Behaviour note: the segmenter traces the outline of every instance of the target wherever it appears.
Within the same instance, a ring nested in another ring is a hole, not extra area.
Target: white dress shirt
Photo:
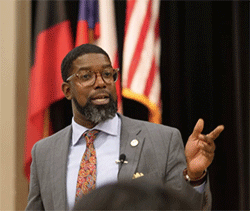
[[[120,143],[120,139],[121,121],[117,114],[114,118],[100,123],[90,130],[96,129],[101,131],[97,136],[94,142],[94,146],[96,151],[97,163],[96,188],[98,188],[106,184],[113,183],[117,182],[117,178],[119,167],[120,166],[114,162],[119,159]],[[72,210],[75,203],[75,199],[77,179],[81,160],[86,148],[86,143],[85,138],[81,135],[89,129],[82,126],[78,124],[72,118],[72,140],[70,144],[69,151],[67,167],[67,196],[68,210]]]

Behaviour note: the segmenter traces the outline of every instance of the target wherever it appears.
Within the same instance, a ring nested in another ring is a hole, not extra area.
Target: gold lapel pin
[[[138,145],[139,143],[139,141],[137,139],[133,139],[130,144],[131,144],[132,147],[134,147]]]

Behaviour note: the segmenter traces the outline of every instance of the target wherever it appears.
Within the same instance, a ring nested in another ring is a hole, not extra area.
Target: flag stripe
[[[148,76],[148,80],[146,81],[146,85],[144,91],[144,95],[149,96],[152,86],[155,76],[156,72],[156,68],[155,59],[153,59],[151,68],[150,72]]]
[[[144,46],[144,42],[148,32],[150,23],[151,5],[151,0],[148,6],[146,16],[143,23],[139,39],[138,40],[133,57],[133,59],[130,65],[130,69],[128,77],[128,85],[126,86],[130,87],[132,82],[133,77],[137,68],[138,64],[139,63],[142,52]]]
[[[76,42],[76,46],[78,46],[80,42],[81,43],[88,43],[89,41],[89,33],[79,33],[78,35],[77,33]],[[88,22],[86,20],[82,20],[78,22],[77,25],[77,31],[88,31]]]
[[[150,23],[150,26],[144,42],[144,46],[143,51],[141,55],[140,60],[135,72],[131,86],[129,88],[143,94],[145,88],[145,84],[148,79],[148,75],[150,74],[150,68],[152,67],[152,63],[155,56],[155,50],[157,49],[155,45],[155,29],[156,17],[152,15]],[[140,83],[137,82],[140,81]]]
[[[90,29],[94,29],[96,25],[99,21],[99,12],[98,1],[96,0],[89,1],[85,0],[79,2],[80,6],[78,21],[82,21],[83,20],[87,21],[88,25],[88,26]]]
[[[138,40],[141,33],[141,30],[145,16],[147,9],[147,1],[140,1],[136,0],[136,2],[133,7],[132,14],[129,22],[128,22],[126,17],[126,25],[128,26],[127,31],[125,35],[125,39],[123,53],[123,66],[122,70],[123,76],[122,78],[123,82],[123,86],[127,87],[128,80],[128,76],[129,68],[131,63],[134,58],[133,57],[136,45]],[[127,1],[127,10],[129,10],[128,6],[130,5],[129,2],[131,1]]]
[[[132,11],[133,11],[135,6],[136,0],[129,0],[131,1],[127,1],[127,5],[126,16],[126,22],[129,23],[131,22]],[[128,25],[129,24],[125,24],[125,34],[127,33]]]
[[[65,9],[63,3],[59,3],[55,1],[32,0],[32,6],[34,9],[35,13],[34,18],[31,20],[34,21],[34,26],[32,29],[32,43],[31,41],[32,47],[32,61],[31,59],[32,65],[30,66],[33,66],[34,62],[36,46],[36,40],[40,33],[44,32],[43,31],[48,29],[67,20],[67,15],[63,12],[57,12],[60,11],[64,11]],[[55,10],[55,8],[58,8],[58,11]],[[49,13],[46,11],[50,11]]]
[[[159,65],[158,67],[156,63],[156,59],[155,57],[157,53],[158,52],[155,52],[152,62],[152,64],[149,75],[148,76],[148,77],[144,91],[144,95],[149,96],[153,85],[153,81],[154,82],[156,77],[158,73],[157,72],[159,68]],[[156,43],[159,38],[159,18],[157,18],[157,19],[154,30],[154,35],[155,39],[154,42]],[[159,48],[157,46],[156,50]]]
[[[156,66],[157,70],[155,76],[150,93],[148,97],[159,106],[160,109],[161,107],[161,91],[160,74],[159,68],[160,54],[160,40],[159,38],[155,44],[156,48],[155,49],[155,56]]]

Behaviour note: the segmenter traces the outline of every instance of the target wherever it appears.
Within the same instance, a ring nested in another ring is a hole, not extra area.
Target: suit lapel
[[[120,114],[121,120],[121,127],[120,154],[125,154],[126,156],[126,161],[128,161],[128,163],[123,163],[120,167],[118,175],[118,181],[130,181],[135,173],[139,161],[145,138],[145,137],[142,132],[141,134],[142,128],[136,124],[128,118],[121,115]],[[133,142],[135,144],[132,144],[132,140]]]
[[[66,189],[66,181],[67,161],[68,155],[69,145],[71,138],[72,131],[71,126],[71,125],[64,129],[64,130],[60,137],[58,137],[54,145],[53,150],[51,170],[51,179],[53,188],[52,189],[53,193],[52,194],[54,205],[54,209],[57,210],[66,210],[67,206]]]

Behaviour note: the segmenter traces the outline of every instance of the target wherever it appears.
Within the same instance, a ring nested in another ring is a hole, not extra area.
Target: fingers
[[[214,157],[214,152],[216,147],[215,146],[214,141],[212,141],[208,143],[208,139],[207,137],[203,135],[203,139],[202,140],[200,139],[199,143],[198,143],[200,150],[201,148],[200,153],[209,160],[212,161]]]
[[[212,132],[210,132],[206,137],[208,138],[208,142],[213,141],[217,138],[224,129],[224,126],[222,125],[217,126]],[[199,119],[196,124],[194,128],[193,132],[194,133],[190,134],[196,137],[199,137],[200,136],[202,131],[204,127],[204,121],[203,119]]]
[[[190,134],[197,137],[200,133],[201,134],[202,131],[204,127],[204,123],[203,119],[199,119],[196,124],[194,128],[193,132],[194,133]]]
[[[210,145],[214,144],[214,139],[212,138],[208,135],[206,135],[200,134],[198,137],[198,139],[209,144]]]
[[[214,153],[216,147],[213,140],[208,140],[210,139],[206,137],[208,136],[202,135],[200,135],[199,138],[199,142],[198,144],[200,149],[208,153]]]
[[[220,134],[224,129],[224,126],[222,125],[217,126],[212,132],[211,132],[207,135],[208,139],[215,140]]]

